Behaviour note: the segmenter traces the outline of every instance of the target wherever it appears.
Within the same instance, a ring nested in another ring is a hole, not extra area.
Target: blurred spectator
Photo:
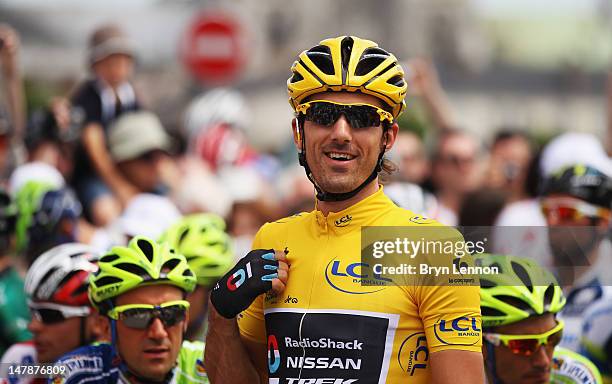
[[[466,194],[478,188],[480,184],[481,170],[479,147],[477,140],[470,135],[461,131],[453,130],[441,133],[437,143],[432,166],[432,180],[435,190],[435,195],[439,202],[438,209],[431,217],[444,224],[453,226],[458,224],[458,213]]]
[[[492,242],[494,229],[493,226],[498,216],[502,210],[508,198],[508,193],[502,190],[485,188],[469,192],[465,197],[462,203],[458,219],[458,225],[463,227],[461,231],[466,241],[471,241],[475,243],[484,241],[485,252],[491,252],[493,246]]]
[[[529,165],[534,155],[534,151],[529,137],[522,132],[510,130],[502,130],[497,133],[495,137],[490,151],[489,162],[489,166],[485,178],[487,186],[491,188],[503,190],[509,193],[509,201],[516,201],[527,197],[526,184]]]
[[[425,105],[425,108],[435,128],[441,132],[452,130],[455,126],[451,114],[451,109],[445,93],[442,87],[436,70],[432,63],[427,60],[421,58],[417,58],[409,61],[406,66],[406,75],[408,86],[408,92],[421,98]]]
[[[228,193],[231,197],[233,202],[232,208],[227,219],[228,232],[233,238],[237,257],[241,257],[249,252],[254,236],[262,225],[269,221],[280,218],[279,208],[274,199],[274,190],[264,181],[259,173],[253,167],[235,167],[223,169],[220,175],[220,180],[226,187]]]
[[[439,211],[439,205],[437,199],[429,192],[425,190],[419,185],[407,182],[392,182],[384,186],[385,194],[397,205],[403,208],[411,211],[418,215],[422,215],[426,217],[434,217]]]
[[[389,158],[398,164],[399,171],[392,175],[393,180],[412,183],[422,185],[429,176],[430,166],[425,147],[423,141],[416,133],[408,131],[398,133],[395,143],[389,154]]]
[[[277,180],[276,189],[280,196],[280,207],[285,211],[279,214],[283,217],[290,216],[302,212],[309,212],[313,210],[315,205],[315,194],[313,186],[305,174],[302,167],[296,164],[285,168],[280,174]]]
[[[79,146],[75,155],[75,169],[73,179],[73,184],[91,219],[98,225],[106,225],[119,215],[121,205],[125,206],[130,199],[139,192],[116,170],[107,149],[107,131],[110,123],[122,113],[139,109],[139,105],[134,88],[129,82],[134,67],[134,53],[132,45],[125,35],[117,26],[109,25],[97,29],[89,39],[89,61],[92,77],[81,84],[71,100],[74,107],[84,110],[84,125]]]
[[[162,235],[164,231],[181,218],[181,214],[172,201],[165,197],[152,194],[139,194],[132,199],[122,214],[111,227],[115,227],[123,237],[117,240],[114,245],[126,245],[135,235],[142,235],[148,237],[157,239]]]
[[[15,163],[16,149],[20,147],[25,123],[25,112],[24,93],[22,80],[20,72],[18,59],[20,48],[19,38],[16,31],[8,25],[4,24],[0,24],[0,63],[2,86],[2,91],[4,94],[4,98],[8,104],[6,110],[0,104],[0,176],[5,176],[11,172],[11,163]],[[8,145],[13,141],[13,146]]]
[[[11,126],[11,125],[7,115],[0,106],[0,179],[5,180],[6,178],[6,174],[11,172],[9,168],[10,158]]]
[[[508,198],[508,193],[502,190],[484,188],[470,192],[466,195],[459,212],[459,226],[493,226],[498,216],[505,204]]]
[[[72,176],[74,151],[84,118],[83,111],[77,108],[72,108],[68,100],[63,98],[54,98],[47,109],[34,112],[30,118],[24,140],[28,155],[28,161],[39,161],[47,163],[56,168],[61,172],[64,178],[69,180]]]
[[[139,111],[124,114],[113,123],[109,129],[108,138],[109,150],[115,167],[119,172],[122,178],[130,184],[131,188],[139,193],[145,193],[164,192],[165,188],[162,184],[160,163],[167,159],[167,152],[171,147],[171,139],[165,131],[156,115],[150,112]]]
[[[612,71],[608,72],[607,89],[607,115],[608,113],[607,120],[607,143],[606,147],[608,155],[612,158]]]
[[[2,355],[9,346],[15,343],[28,340],[32,337],[27,328],[27,324],[29,321],[29,313],[27,312],[26,299],[24,291],[24,283],[14,263],[14,260],[11,254],[11,240],[15,225],[16,209],[9,195],[4,191],[0,189],[0,355]]]
[[[397,205],[414,213],[428,217],[434,216],[438,211],[438,204],[434,196],[430,192],[423,190],[422,185],[430,178],[430,165],[427,156],[424,144],[419,135],[410,131],[398,133],[395,143],[388,156],[390,160],[398,165],[398,171],[390,175],[390,181],[385,184],[385,194],[391,198]]]

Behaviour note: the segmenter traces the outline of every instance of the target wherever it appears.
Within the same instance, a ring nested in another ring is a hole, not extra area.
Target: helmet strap
[[[482,341],[486,346],[487,353],[487,357],[485,363],[490,373],[491,378],[493,381],[489,384],[504,384],[502,380],[498,376],[496,370],[495,350],[495,346],[491,343],[485,340]]]
[[[383,158],[385,151],[385,146],[383,146],[378,157],[376,167],[372,172],[358,187],[353,190],[348,192],[338,193],[329,192],[325,191],[318,186],[311,171],[306,159],[305,133],[300,123],[300,118],[296,117],[297,130],[301,139],[301,148],[298,154],[298,158],[299,164],[303,167],[308,178],[315,187],[316,195],[317,200],[330,202],[335,201],[344,201],[353,197],[374,180],[382,170],[383,162]],[[384,139],[387,129],[387,128],[383,128],[383,137]]]

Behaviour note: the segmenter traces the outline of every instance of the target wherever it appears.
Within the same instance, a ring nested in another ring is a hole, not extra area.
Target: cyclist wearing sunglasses
[[[566,325],[561,345],[579,353],[585,311],[599,301],[612,299],[612,245],[610,240],[612,217],[612,178],[591,166],[579,164],[558,170],[543,185],[540,203],[541,208],[548,225],[548,235],[553,257],[553,262],[561,282],[564,287],[568,301],[561,315]],[[612,328],[612,323],[607,326]]]
[[[25,281],[25,291],[27,295],[27,302],[32,318],[28,326],[33,336],[30,342],[14,344],[3,356],[2,363],[30,364],[43,363],[52,363],[65,353],[90,343],[103,337],[107,331],[93,312],[87,296],[88,278],[89,274],[97,270],[96,262],[97,254],[92,248],[83,244],[71,243],[57,246],[37,258],[28,271]],[[20,379],[10,378],[11,383],[30,383],[31,377],[24,377]],[[1,372],[0,377],[7,378],[7,372]],[[2,364],[2,370],[6,370],[9,364]],[[39,382],[47,382],[39,378]]]
[[[407,87],[402,69],[394,56],[371,41],[352,36],[329,38],[301,54],[292,67],[292,76],[288,81],[289,101],[296,114],[292,123],[299,161],[316,190],[316,210],[264,225],[255,237],[252,250],[218,282],[211,293],[211,314],[205,355],[210,377],[214,381],[232,383],[327,383],[398,382],[452,384],[483,382],[478,287],[418,286],[403,287],[389,286],[379,289],[363,286],[360,278],[369,272],[360,262],[360,230],[362,226],[407,226],[440,225],[396,206],[384,193],[378,182],[379,172],[391,171],[392,164],[383,157],[394,143],[398,130],[396,119],[405,107],[404,98]],[[441,319],[474,328],[470,336],[449,332],[445,342],[436,338],[434,330]],[[409,352],[418,349],[417,361]]]
[[[60,358],[56,364],[66,367],[66,373],[55,378],[56,382],[81,383],[209,383],[202,363],[203,343],[183,341],[183,334],[187,327],[189,303],[184,297],[195,288],[196,280],[184,257],[167,246],[141,236],[135,236],[127,246],[115,246],[100,258],[98,271],[90,277],[89,294],[90,301],[98,310],[110,330],[111,344],[101,343],[81,348]]]
[[[234,260],[230,237],[225,231],[225,222],[221,217],[214,214],[207,213],[186,216],[170,227],[162,237],[159,242],[167,242],[169,246],[184,255],[190,268],[194,271],[197,279],[197,285],[194,291],[186,297],[190,304],[189,313],[189,322],[185,336],[186,340],[203,340],[205,336],[207,307],[209,291],[218,280],[233,266]]]
[[[556,316],[566,303],[566,298],[553,275],[530,259],[508,256],[483,254],[478,256],[475,261],[476,265],[487,266],[496,266],[499,270],[498,274],[480,275],[481,288],[480,292],[483,330],[483,349],[488,384],[523,384],[548,383],[569,384],[573,383],[600,384],[602,380],[598,370],[589,360],[578,354],[557,346],[561,340],[564,329],[564,322]]]

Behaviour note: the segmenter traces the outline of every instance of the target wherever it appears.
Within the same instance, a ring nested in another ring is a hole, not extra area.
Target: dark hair
[[[536,146],[532,137],[528,133],[518,129],[514,128],[503,128],[498,130],[493,139],[491,144],[491,148],[495,147],[495,146],[504,141],[514,139],[523,139],[528,145],[530,149],[530,152],[534,152],[536,150]]]

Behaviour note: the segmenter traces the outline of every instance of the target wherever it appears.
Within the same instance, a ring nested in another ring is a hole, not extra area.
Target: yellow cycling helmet
[[[352,36],[341,36],[321,41],[318,45],[301,53],[291,68],[292,75],[287,82],[290,103],[295,112],[298,105],[307,97],[314,94],[329,91],[357,91],[377,97],[390,107],[393,117],[397,118],[405,108],[404,98],[407,90],[407,85],[404,79],[404,73],[395,56],[379,47],[375,42]]]

